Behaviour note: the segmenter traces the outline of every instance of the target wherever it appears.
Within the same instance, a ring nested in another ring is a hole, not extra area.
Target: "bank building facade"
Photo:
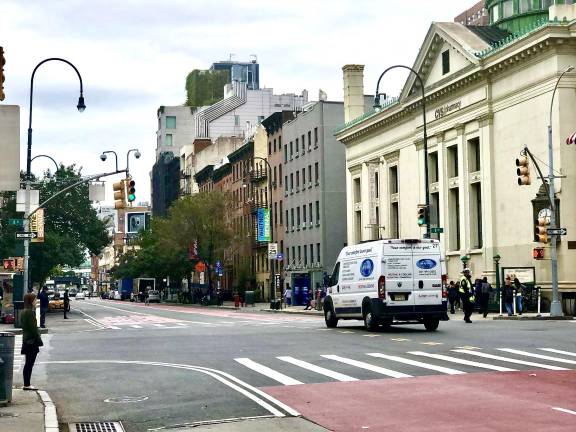
[[[463,266],[471,268],[474,279],[487,276],[493,285],[504,273],[496,268],[512,271],[526,281],[542,287],[544,296],[551,297],[550,244],[539,243],[535,231],[539,216],[550,211],[546,193],[534,164],[529,161],[530,185],[519,186],[515,162],[527,146],[546,177],[548,173],[548,125],[551,118],[557,212],[557,226],[567,228],[567,235],[559,237],[557,248],[559,289],[567,299],[576,292],[576,144],[567,144],[567,138],[576,131],[576,71],[569,68],[576,65],[576,5],[541,1],[494,0],[486,2],[490,25],[469,27],[456,22],[432,23],[412,67],[423,80],[426,108],[428,179],[432,237],[441,240],[449,280],[458,280]],[[345,65],[343,69],[344,80],[345,124],[335,131],[336,137],[346,148],[347,220],[348,245],[383,238],[422,238],[426,230],[417,221],[419,205],[425,204],[424,126],[422,104],[422,89],[415,74],[411,72],[398,98],[381,98],[380,106],[368,111],[363,108],[364,85],[372,92],[376,83],[363,83],[363,65]],[[533,256],[537,247],[544,248],[544,260],[536,260]],[[385,77],[379,91],[385,91]],[[554,104],[551,97],[556,86]]]

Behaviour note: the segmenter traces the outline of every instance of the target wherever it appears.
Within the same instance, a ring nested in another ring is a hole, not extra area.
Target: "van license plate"
[[[405,295],[395,295],[394,297],[394,301],[405,301],[406,298]]]

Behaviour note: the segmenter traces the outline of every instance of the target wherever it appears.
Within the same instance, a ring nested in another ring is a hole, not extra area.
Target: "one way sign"
[[[16,234],[16,238],[19,239],[34,239],[38,236],[36,232],[17,232]]]
[[[567,235],[567,229],[565,228],[548,228],[547,230],[547,234],[550,235],[556,235],[563,236]]]

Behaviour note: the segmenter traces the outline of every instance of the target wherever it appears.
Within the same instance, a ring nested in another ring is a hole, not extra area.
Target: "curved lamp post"
[[[40,154],[42,155],[38,155],[32,158],[30,162],[34,161],[35,159],[43,157],[46,158],[50,159],[55,165],[56,169],[57,172],[59,168],[59,167],[58,163],[55,160],[55,159],[48,155]]]
[[[72,67],[78,76],[80,85],[80,93],[77,105],[78,112],[83,112],[86,107],[84,102],[82,77],[76,67],[70,61],[60,58],[47,58],[36,65],[31,76],[30,87],[29,110],[29,121],[27,139],[27,160],[26,183],[24,226],[25,231],[29,232],[30,200],[31,178],[31,165],[32,159],[31,155],[32,145],[32,117],[33,99],[34,77],[39,67],[45,63],[52,61],[57,61],[65,63]],[[29,239],[24,239],[24,257],[23,280],[23,284],[26,290],[29,291]]]
[[[386,69],[380,76],[377,82],[376,90],[374,100],[374,108],[380,108],[380,96],[382,95],[386,100],[386,94],[379,92],[380,83],[384,75],[389,71],[393,69],[400,68],[406,69],[415,75],[420,85],[422,96],[423,133],[424,159],[424,165],[425,171],[424,175],[425,185],[425,201],[426,229],[424,238],[430,238],[430,204],[429,189],[428,166],[428,155],[427,132],[426,110],[425,97],[425,90],[423,81],[420,75],[412,68],[404,65],[395,65]]]

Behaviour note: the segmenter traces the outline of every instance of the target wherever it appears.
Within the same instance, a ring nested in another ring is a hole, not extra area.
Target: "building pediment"
[[[425,88],[430,87],[443,80],[449,79],[462,70],[479,64],[479,60],[475,53],[490,48],[489,44],[475,32],[460,23],[443,22],[441,23],[432,23],[412,68],[418,72],[424,83]],[[415,93],[419,94],[421,90],[419,82],[414,74],[410,74],[402,91],[401,101]]]

